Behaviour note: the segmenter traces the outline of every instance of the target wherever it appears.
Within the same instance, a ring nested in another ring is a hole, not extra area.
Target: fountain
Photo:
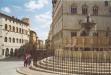
[[[54,50],[55,54],[51,57],[49,57],[37,62],[36,69],[38,70],[43,69],[41,70],[49,73],[60,74],[68,74],[66,75],[73,74],[71,75],[75,74],[82,75],[80,74],[85,75],[111,75],[111,66],[110,55],[110,51],[106,51],[100,47],[106,46],[104,47],[108,48],[109,44],[109,37],[103,36],[105,37],[101,37],[97,35],[98,36],[93,36],[89,35],[92,34],[92,28],[94,28],[96,24],[92,19],[91,21],[91,17],[89,14],[87,17],[86,15],[86,19],[85,21],[81,21],[80,23],[81,27],[80,32],[80,36],[74,37],[73,36],[72,41],[71,46],[70,44],[68,49],[68,47],[63,49],[59,49],[55,51]],[[101,39],[104,39],[105,42],[101,42],[104,41]],[[72,45],[72,44],[74,44],[73,48]]]

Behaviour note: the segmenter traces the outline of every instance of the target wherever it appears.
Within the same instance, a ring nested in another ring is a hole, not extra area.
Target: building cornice
[[[8,15],[4,14],[0,12],[0,16],[6,17],[13,20],[14,21],[25,24],[26,25],[30,25],[28,23],[24,22],[21,20],[17,18],[16,19],[13,15],[12,17]]]

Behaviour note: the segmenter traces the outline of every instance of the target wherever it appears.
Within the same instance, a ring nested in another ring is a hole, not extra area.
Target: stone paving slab
[[[19,73],[25,75],[59,75],[57,74],[48,73],[37,71],[32,70],[27,67],[28,68],[24,67],[19,67],[15,70]]]
[[[30,67],[25,68],[27,67],[18,67],[16,70],[17,72],[23,75],[77,75],[75,74],[56,74],[44,72],[39,71],[35,71],[28,68]]]

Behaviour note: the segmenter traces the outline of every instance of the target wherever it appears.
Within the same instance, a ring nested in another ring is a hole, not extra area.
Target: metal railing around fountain
[[[88,75],[111,75],[111,56],[107,56],[107,58],[103,57],[105,58],[103,58],[99,56],[94,58],[93,57],[91,58],[86,57],[88,58],[82,58],[80,55],[80,58],[74,57],[73,52],[73,51],[72,49],[70,53],[72,53],[68,56],[66,55],[62,56],[58,55],[59,56],[53,56],[53,68],[52,68],[54,72],[58,72],[60,74],[68,73],[73,74],[77,74],[81,75],[79,74]],[[64,66],[67,66],[65,69]],[[55,69],[57,68],[60,70]],[[59,51],[58,54],[60,54]],[[59,66],[56,65],[59,64]],[[67,57],[64,57],[65,56]]]
[[[89,57],[85,58],[82,58],[82,56],[76,57],[78,56],[74,55],[74,50],[70,50],[70,51],[69,53],[67,49],[67,52],[65,52],[63,51],[64,56],[59,55],[60,54],[59,51],[57,53],[58,55],[54,55],[54,53],[53,54],[49,54],[49,52],[38,52],[38,53],[37,57],[41,58],[40,60],[45,58],[45,62],[46,62],[44,66],[45,66],[44,69],[49,70],[50,70],[59,74],[65,74],[63,73],[70,74],[77,74],[82,75],[80,74],[87,75],[111,75],[111,57],[110,55],[106,57],[107,56],[102,55],[104,56],[103,58],[98,55],[98,57],[94,57],[94,56],[93,54],[92,58],[87,58]],[[49,55],[53,55],[50,59],[48,57]],[[97,53],[101,52],[99,51],[95,52]],[[107,52],[110,54],[110,51]],[[77,52],[76,50],[75,52]],[[37,64],[37,61],[36,62]]]

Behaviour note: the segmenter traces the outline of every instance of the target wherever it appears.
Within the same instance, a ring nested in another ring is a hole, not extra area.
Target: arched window
[[[93,6],[93,15],[98,15],[98,6],[94,5],[96,6]]]
[[[7,42],[7,37],[5,37],[4,42]]]
[[[18,37],[16,40],[17,44],[18,42]]]
[[[71,14],[77,14],[77,7],[75,3],[74,2],[71,6]]]
[[[11,42],[11,37],[9,37],[9,42]]]
[[[14,56],[17,56],[18,49],[15,49]]]
[[[5,56],[8,56],[9,54],[9,49],[7,48],[6,47]]]
[[[21,43],[21,39],[19,39],[20,44]]]
[[[83,15],[87,15],[88,13],[88,7],[85,3],[82,7],[82,13]]]
[[[15,38],[13,38],[13,43],[15,43]]]
[[[19,33],[21,33],[21,28],[19,28]]]
[[[23,35],[24,33],[24,28],[23,30]]]
[[[5,26],[5,30],[8,30],[8,27],[6,23]]]
[[[13,25],[13,32],[15,32],[15,27]]]
[[[23,44],[23,40],[22,38],[22,42]]]
[[[18,27],[16,27],[16,31],[18,34]]]
[[[13,48],[11,48],[10,52],[10,56],[13,56]]]
[[[4,55],[4,49],[2,49],[2,55]]]

